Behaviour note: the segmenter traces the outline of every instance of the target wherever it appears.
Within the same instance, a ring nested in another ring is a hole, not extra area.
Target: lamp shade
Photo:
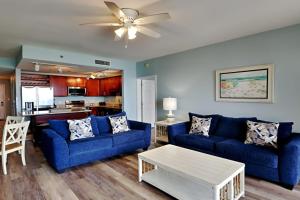
[[[168,111],[172,110],[176,110],[177,108],[177,100],[178,99],[169,97],[167,98],[163,98],[163,109],[166,110],[170,110]]]

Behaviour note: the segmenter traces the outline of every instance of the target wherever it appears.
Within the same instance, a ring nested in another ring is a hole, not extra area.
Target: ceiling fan
[[[119,8],[114,2],[104,1],[105,5],[109,8],[116,18],[114,21],[108,22],[101,21],[97,22],[80,24],[80,25],[103,26],[120,27],[115,30],[115,42],[123,38],[124,38],[125,42],[125,48],[127,48],[128,40],[132,40],[136,38],[136,33],[139,32],[147,36],[155,38],[159,38],[161,34],[148,28],[142,25],[154,23],[169,19],[170,15],[167,13],[163,13],[157,14],[141,17],[139,17],[139,11],[131,8]]]

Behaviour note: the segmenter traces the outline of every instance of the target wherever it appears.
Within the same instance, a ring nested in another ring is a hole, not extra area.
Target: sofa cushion
[[[116,134],[113,134],[112,137],[113,142],[113,146],[129,143],[134,141],[143,140],[144,140],[144,136],[145,132],[141,130],[131,130],[129,131]]]
[[[93,137],[95,136],[93,133],[91,123],[91,119],[89,116],[88,118],[77,120],[67,120],[67,121],[69,125],[69,129],[71,133],[70,138],[71,141],[80,139]]]
[[[125,116],[117,116],[113,117],[109,116],[108,118],[109,118],[112,129],[112,133],[114,134],[128,131],[130,130],[128,126],[127,119],[127,117]]]
[[[192,116],[192,122],[191,127],[189,133],[192,134],[198,134],[206,136],[209,136],[209,131],[211,123],[212,118],[201,118],[194,116]]]
[[[217,155],[219,155],[223,157],[250,164],[264,166],[264,167],[277,168],[278,166],[278,156],[277,151],[272,148],[269,148],[258,146],[251,144],[243,144],[243,142],[233,139],[229,139],[231,140],[227,140],[217,143],[216,146],[216,151]]]
[[[175,137],[175,141],[176,145],[187,147],[193,147],[191,148],[201,149],[213,152],[215,151],[215,143],[218,142],[225,140],[225,138],[212,135],[209,136],[209,137],[201,135],[181,134],[176,136]]]
[[[107,134],[112,132],[112,129],[108,116],[94,116],[95,121],[96,121],[99,134]],[[126,116],[126,113],[125,112],[121,112],[121,113],[115,115],[111,115],[111,117],[118,116]]]
[[[66,139],[69,139],[70,137],[69,124],[68,126],[67,120],[49,120],[48,122],[51,129],[53,130],[61,136]]]
[[[108,136],[96,136],[98,137],[82,139],[69,142],[69,147],[70,155],[73,155],[87,153],[89,152],[92,153],[95,151],[112,148],[112,137]]]
[[[195,116],[201,118],[212,118],[209,131],[209,135],[211,135],[215,134],[217,126],[218,123],[221,116],[221,115],[214,114],[210,115],[204,115],[193,113],[190,112],[189,115],[190,122],[192,121],[192,117]]]
[[[277,141],[278,145],[278,147],[279,147],[289,142],[289,141],[291,137],[293,124],[295,123],[291,122],[279,122],[278,135]],[[265,121],[261,120],[256,120],[259,122],[268,123],[272,123],[274,122]]]
[[[49,120],[48,123],[49,123],[49,127],[55,131],[61,136],[67,140],[69,140],[70,136],[69,124],[68,124],[67,120]],[[92,116],[91,119],[91,124],[93,133],[95,136],[99,135],[99,131],[97,126],[97,122]]]
[[[246,137],[247,127],[246,120],[254,121],[258,119],[254,117],[250,118],[234,118],[221,116],[218,123],[215,135],[224,137],[228,138],[237,139],[243,141],[244,141]]]
[[[259,122],[247,121],[247,126],[248,128],[246,136],[245,144],[254,144],[262,146],[268,146],[272,147],[277,148],[277,140],[279,123],[269,123]]]

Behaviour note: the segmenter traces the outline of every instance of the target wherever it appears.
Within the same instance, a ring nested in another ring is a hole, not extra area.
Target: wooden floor
[[[86,200],[95,199],[126,199],[130,200],[139,199],[149,199],[153,200],[166,199],[173,199],[170,196],[151,186],[144,182],[140,183],[137,180],[137,153],[129,155],[119,156],[103,161],[99,161],[71,169],[62,174],[58,174],[48,165],[39,148],[33,146],[32,142],[27,142],[26,150],[27,162],[27,166],[23,168],[19,154],[10,154],[8,160],[8,176],[3,176],[0,168],[0,200],[21,200],[46,199],[57,200],[61,199],[72,200],[82,199]],[[300,184],[292,191],[283,188],[277,185],[257,179],[246,177],[246,197],[243,199],[256,200],[300,199]]]

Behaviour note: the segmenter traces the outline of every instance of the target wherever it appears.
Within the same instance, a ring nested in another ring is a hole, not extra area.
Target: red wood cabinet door
[[[97,79],[90,79],[86,81],[87,96],[99,96],[99,85],[100,87],[99,80]]]
[[[109,78],[103,78],[105,79],[100,79],[100,90],[101,96],[109,96],[109,91],[110,87],[109,89],[110,85],[109,82]]]
[[[75,78],[77,86],[78,87],[82,87],[82,88],[86,87],[86,82],[87,82],[86,78]]]
[[[67,86],[70,87],[86,87],[86,80],[85,78],[75,77],[67,77]]]
[[[56,97],[60,97],[67,96],[67,82],[66,77],[62,76],[50,76],[50,83],[51,87],[53,87],[54,96]]]
[[[65,82],[67,82],[67,86],[70,87],[77,87],[77,85],[76,78],[74,77],[67,77],[67,81]]]
[[[120,76],[116,76],[118,77],[114,77],[110,78],[109,85],[110,83],[109,91],[110,95],[115,96],[121,95],[122,91],[122,77]]]

